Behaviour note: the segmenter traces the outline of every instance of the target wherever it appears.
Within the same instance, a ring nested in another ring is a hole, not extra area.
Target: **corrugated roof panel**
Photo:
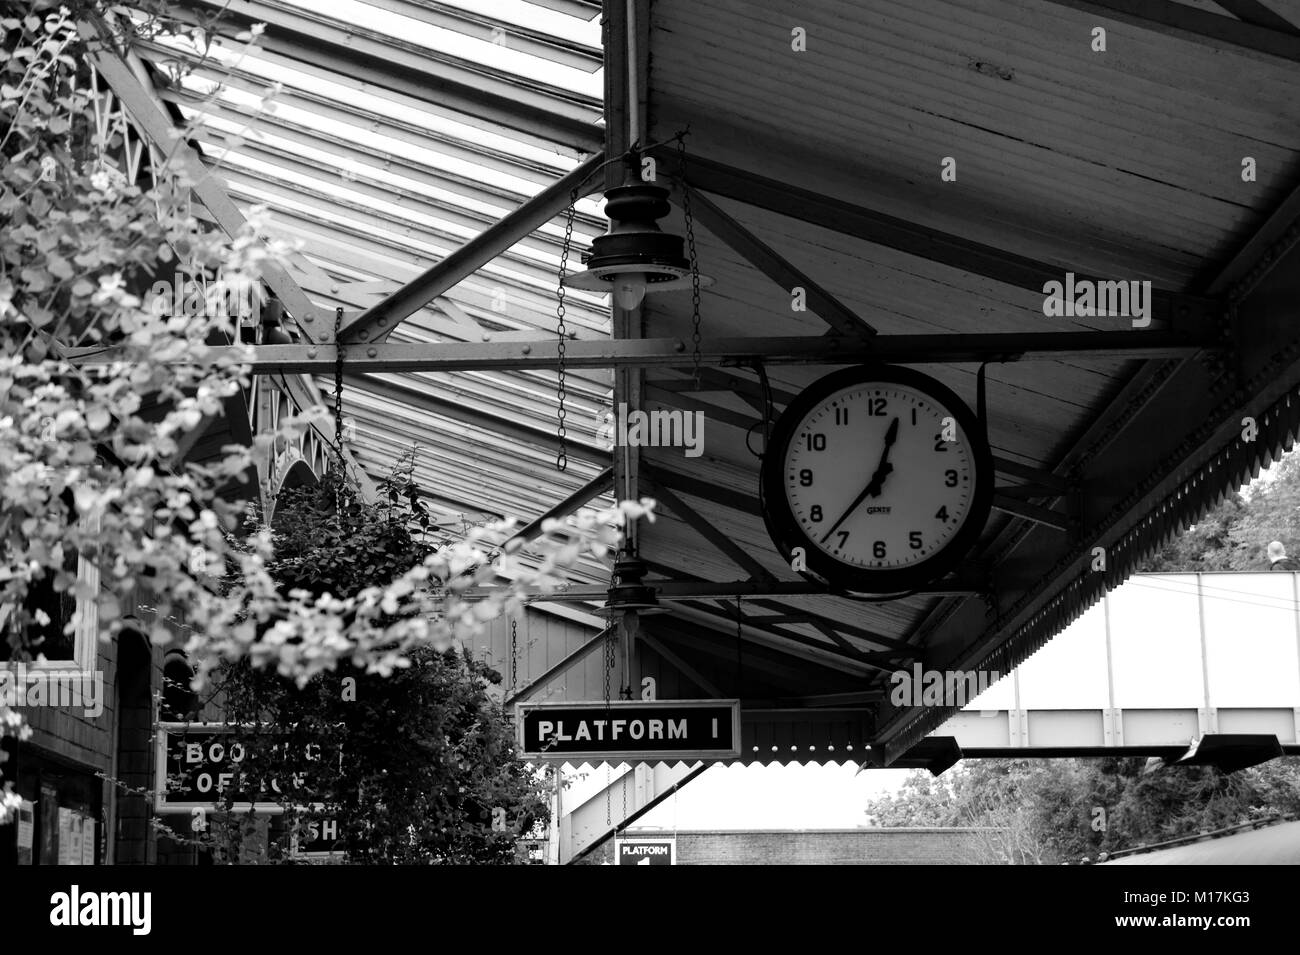
[[[240,205],[265,204],[271,212],[269,232],[301,246],[296,274],[314,303],[356,314],[417,275],[573,168],[585,149],[493,122],[468,104],[408,86],[383,87],[377,70],[411,68],[483,89],[506,92],[519,109],[542,110],[564,122],[601,120],[600,24],[516,2],[489,4],[338,0],[304,3],[259,0],[238,6],[238,15],[264,15],[269,24],[255,51],[218,37],[202,59],[187,41],[157,37],[146,51],[161,66],[171,59],[193,71],[161,92],[187,123],[201,121],[194,135]],[[382,478],[414,447],[416,482],[425,490],[436,525],[452,529],[504,516],[532,520],[591,480],[609,461],[595,434],[609,405],[612,373],[585,369],[568,376],[571,461],[563,475],[555,470],[555,374],[547,371],[493,372],[357,377],[345,367],[344,412],[353,427],[352,450],[371,477]],[[475,341],[501,334],[554,335],[555,288],[565,224],[558,216],[421,310],[393,333],[392,341]],[[609,314],[603,295],[567,295],[568,323],[582,339],[609,335]],[[604,227],[596,199],[582,199],[575,221],[574,254]],[[604,585],[608,580],[607,562],[584,558],[575,575],[580,584]],[[333,45],[337,58],[309,53],[287,37],[307,39],[318,52]],[[354,68],[353,57],[367,55],[369,74]],[[322,376],[315,385],[328,396],[335,382]]]

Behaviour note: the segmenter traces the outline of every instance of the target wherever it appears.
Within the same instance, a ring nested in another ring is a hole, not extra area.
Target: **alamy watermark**
[[[1049,317],[1124,317],[1132,319],[1133,328],[1144,328],[1150,325],[1152,306],[1151,281],[1098,281],[1087,279],[1076,279],[1073,272],[1067,272],[1065,282],[1050,280],[1043,285],[1044,296],[1043,313]]]
[[[146,307],[156,316],[199,316],[238,321],[248,325],[260,322],[260,308],[265,294],[260,283],[237,277],[227,278],[219,275],[215,278],[197,277],[177,270],[171,281],[161,279],[154,282],[145,300]]]
[[[703,452],[704,430],[704,413],[700,411],[688,412],[680,409],[647,411],[641,410],[628,411],[626,403],[620,402],[616,412],[606,412],[596,436],[603,441],[607,451],[617,446],[644,447],[682,447],[686,457],[699,457]]]
[[[69,891],[53,893],[50,898],[51,909],[49,919],[51,925],[59,927],[100,926],[116,926],[130,928],[135,936],[148,935],[151,931],[151,891],[81,891],[79,885],[72,884]]]
[[[40,668],[29,669],[24,662],[0,668],[0,706],[15,707],[53,707],[82,708],[84,716],[96,719],[104,710],[103,671],[81,671]]]
[[[890,695],[890,703],[897,707],[922,706],[950,706],[963,707],[976,698],[998,679],[1000,675],[997,671],[924,670],[919,662],[913,665],[912,670],[898,670],[891,674],[890,681],[893,686]]]

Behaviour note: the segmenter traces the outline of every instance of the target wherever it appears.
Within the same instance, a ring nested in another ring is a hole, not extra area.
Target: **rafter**
[[[348,341],[380,340],[390,334],[397,324],[440,296],[463,279],[559,214],[570,204],[572,194],[585,195],[592,181],[604,164],[604,153],[597,153],[512,212],[502,218],[391,295],[358,316],[340,331],[340,339]]]
[[[527,698],[539,688],[544,686],[585,658],[593,651],[599,648],[608,636],[610,629],[606,628],[595,635],[550,667],[543,673],[510,696],[506,698],[503,705],[507,708]]]
[[[173,165],[189,179],[191,193],[209,212],[218,226],[232,238],[245,228],[246,220],[220,183],[206,167],[196,151],[180,138],[180,132],[154,96],[137,78],[130,66],[114,50],[111,44],[97,41],[91,44],[93,61],[97,70],[121,101],[143,136],[164,154]],[[262,279],[296,320],[307,323],[318,311],[306,294],[279,263],[269,256],[262,262]],[[300,411],[322,404],[311,381],[300,375],[289,375],[284,380],[285,389]],[[373,500],[376,493],[375,484],[348,448],[341,448],[344,462],[365,498]],[[95,39],[100,32],[92,25],[84,22],[78,27],[83,39]],[[331,439],[319,425],[312,425],[319,437],[330,445]],[[307,324],[300,324],[308,339]]]
[[[807,307],[839,333],[852,337],[869,337],[876,334],[876,329],[724,211],[699,191],[688,184],[679,185],[689,196],[692,212],[696,220],[789,294],[796,286],[804,289]]]
[[[1059,5],[1205,45],[1217,51],[1233,52],[1243,50],[1264,54],[1293,62],[1300,62],[1300,36],[1276,28],[1279,20],[1286,22],[1269,11],[1270,16],[1266,22],[1258,16],[1262,5],[1257,3],[1243,4],[1228,0],[1224,5],[1230,9],[1234,5],[1248,14],[1252,9],[1256,16],[1239,20],[1168,0],[1049,0]]]
[[[638,637],[641,642],[648,646],[675,669],[706,693],[715,698],[722,698],[726,696],[716,685],[657,638],[643,631]]]
[[[913,222],[698,156],[690,157],[688,179],[695,188],[793,218],[1013,286],[1041,293],[1046,282],[1063,280],[1065,269]],[[1152,288],[1152,327],[1182,320],[1211,321],[1222,309],[1214,300]],[[680,162],[675,154],[665,153],[659,158],[660,166],[680,178]],[[1076,281],[1094,277],[1077,275]]]
[[[516,540],[527,541],[541,532],[544,524],[547,520],[560,518],[589,503],[592,499],[610,491],[613,485],[613,468],[606,468],[593,479],[522,528],[502,545],[503,547]]]
[[[752,624],[742,617],[742,629],[747,626],[759,633],[788,643],[803,650],[812,652],[820,656],[824,664],[851,672],[882,669],[883,663],[872,662],[842,650],[834,643],[828,644],[802,634],[774,626]],[[735,625],[734,609],[725,605],[721,607],[702,601],[680,601],[678,605],[684,609],[702,613],[710,617],[729,621],[733,629]]]
[[[912,364],[1009,361],[1032,357],[1039,360],[1137,358],[1184,356],[1221,344],[1213,331],[1190,334],[1134,329],[1117,331],[1073,332],[938,334],[878,336],[869,347],[834,337],[798,336],[707,339],[700,343],[701,362],[724,365],[749,363],[843,365],[877,362]],[[526,342],[371,344],[348,356],[349,367],[362,373],[503,369],[558,368],[560,361],[555,339]],[[663,367],[690,368],[692,360],[688,346],[679,338],[597,340],[567,342],[565,366],[577,368]],[[256,374],[293,373],[327,374],[334,366],[336,351],[334,345],[283,344],[253,346],[249,369]],[[73,360],[102,364],[115,360],[114,353],[83,349],[72,353]],[[228,356],[217,350],[217,357],[238,358],[233,349]]]
[[[764,566],[682,500],[664,484],[654,480],[649,474],[643,474],[643,481],[649,484],[649,492],[666,504],[668,508],[741,569],[749,573],[751,580],[771,581],[775,578]]]

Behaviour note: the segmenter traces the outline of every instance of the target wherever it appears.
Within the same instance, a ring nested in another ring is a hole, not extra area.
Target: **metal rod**
[[[734,367],[761,360],[769,364],[845,365],[878,362],[909,364],[952,363],[1035,358],[1043,360],[1072,359],[1148,358],[1192,354],[1212,344],[1192,337],[1154,331],[936,334],[878,336],[869,345],[833,336],[720,338],[700,342],[703,363]],[[348,357],[350,370],[361,373],[456,371],[474,369],[558,368],[558,349],[555,340],[525,342],[376,344],[354,349]],[[681,338],[649,338],[566,342],[565,367],[607,368],[652,366],[690,368],[692,362],[689,347]],[[247,363],[254,374],[326,374],[334,365],[334,345],[285,344],[252,346]],[[108,364],[125,359],[116,349],[70,349],[69,359],[79,364]],[[212,359],[242,360],[242,345],[210,349]]]

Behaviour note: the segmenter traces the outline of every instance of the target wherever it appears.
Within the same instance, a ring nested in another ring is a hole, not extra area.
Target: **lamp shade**
[[[611,188],[606,194],[605,214],[610,218],[610,231],[594,240],[591,251],[583,257],[586,270],[566,277],[563,282],[568,287],[613,293],[619,306],[628,309],[637,307],[646,293],[692,287],[690,261],[683,255],[683,237],[662,232],[656,222],[671,210],[667,190],[659,186],[640,183]],[[712,283],[700,276],[702,286]]]

